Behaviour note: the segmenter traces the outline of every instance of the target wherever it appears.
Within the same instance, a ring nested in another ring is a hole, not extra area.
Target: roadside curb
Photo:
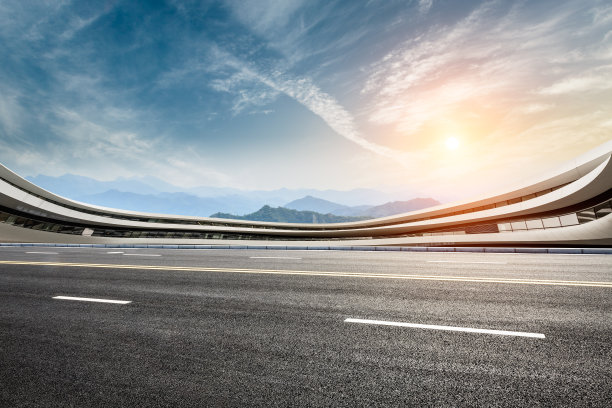
[[[131,249],[153,248],[162,249],[224,249],[271,250],[315,250],[326,251],[331,250],[356,251],[431,252],[491,253],[538,253],[561,254],[612,254],[612,248],[550,248],[528,247],[425,247],[381,246],[308,246],[242,245],[185,245],[145,244],[65,244],[43,243],[0,243],[0,247],[53,247],[76,248],[98,248]]]

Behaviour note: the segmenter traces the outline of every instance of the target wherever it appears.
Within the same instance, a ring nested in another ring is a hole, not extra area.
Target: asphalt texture
[[[197,250],[53,248],[0,248],[0,407],[185,406],[530,406],[609,407],[612,403],[612,255],[499,254],[313,251]],[[546,338],[534,338],[352,323],[344,321],[349,318],[537,333]],[[132,301],[125,305],[53,299],[57,295]]]

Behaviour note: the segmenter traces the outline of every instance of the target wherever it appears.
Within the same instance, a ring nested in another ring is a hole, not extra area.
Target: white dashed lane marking
[[[499,330],[485,329],[462,327],[446,326],[399,322],[385,321],[349,318],[348,318],[343,321],[350,323],[356,323],[376,325],[395,326],[412,328],[436,330],[462,332],[499,335],[538,338],[544,339],[546,335],[539,333],[522,332]]]
[[[251,256],[250,259],[289,259],[300,260],[303,258],[299,257],[291,257],[273,256]]]
[[[91,298],[77,297],[65,296],[56,296],[52,299],[63,300],[83,301],[92,302],[103,303],[124,304],[128,304],[132,301],[116,300],[107,299]]]
[[[442,263],[461,264],[507,264],[507,262],[484,261],[460,261],[440,260],[430,260],[432,261],[427,261],[425,262],[432,263]]]

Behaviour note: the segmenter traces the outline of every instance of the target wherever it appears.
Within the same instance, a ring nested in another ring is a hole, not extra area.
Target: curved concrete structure
[[[296,224],[231,220],[144,213],[94,206],[61,197],[32,184],[0,164],[0,242],[108,244],[144,244],[285,245],[360,246],[364,245],[441,246],[505,246],[612,246],[612,192],[612,140],[549,174],[492,195],[393,216],[357,222],[329,224]]]

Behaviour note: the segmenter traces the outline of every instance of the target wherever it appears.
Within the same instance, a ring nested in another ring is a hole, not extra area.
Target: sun
[[[455,150],[459,148],[460,142],[458,138],[453,136],[449,136],[445,141],[445,146],[446,144],[447,149],[451,150]]]

